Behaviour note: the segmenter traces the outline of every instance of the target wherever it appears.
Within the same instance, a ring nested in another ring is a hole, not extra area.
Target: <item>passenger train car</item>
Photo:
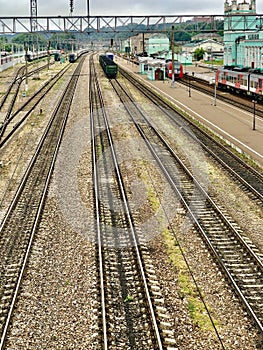
[[[57,50],[50,50],[49,52],[47,51],[39,51],[33,52],[29,51],[25,56],[25,57],[29,63],[35,60],[47,57],[49,53],[50,56],[53,55],[59,54],[59,51]]]
[[[178,61],[174,61],[174,78],[177,79],[183,78],[184,75],[183,70],[183,65]],[[172,79],[172,61],[168,61],[167,63],[166,61],[166,76]]]
[[[77,51],[76,51],[68,54],[68,59],[70,63],[74,63],[80,56],[88,52],[88,49],[82,49]]]
[[[0,54],[0,65],[2,65],[13,60],[13,56],[8,52],[4,51],[1,51]]]
[[[216,81],[218,88],[224,90],[241,94],[249,96],[253,98],[257,98],[259,100],[263,101],[263,74],[255,70],[235,67],[222,67],[217,70],[216,75]]]

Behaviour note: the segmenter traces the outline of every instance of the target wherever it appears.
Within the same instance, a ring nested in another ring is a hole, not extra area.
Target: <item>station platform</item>
[[[116,63],[126,70],[135,74],[137,78],[141,79],[150,86],[160,92],[168,98],[183,111],[203,124],[224,140],[238,151],[254,161],[263,169],[263,119],[255,116],[253,114],[221,101],[214,96],[208,96],[198,91],[182,85],[176,80],[173,88],[170,79],[163,81],[150,81],[146,75],[140,74],[138,65],[127,61],[117,56]],[[206,68],[195,66],[187,66],[185,71],[190,75],[194,72],[199,75],[203,74],[210,77],[216,75],[213,71]],[[253,130],[253,124],[255,121],[255,130]]]

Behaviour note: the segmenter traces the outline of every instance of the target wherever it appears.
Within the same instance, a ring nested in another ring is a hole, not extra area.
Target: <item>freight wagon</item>
[[[99,57],[99,61],[102,68],[106,76],[111,79],[112,78],[116,78],[118,71],[118,65],[112,60],[105,55],[100,55]]]

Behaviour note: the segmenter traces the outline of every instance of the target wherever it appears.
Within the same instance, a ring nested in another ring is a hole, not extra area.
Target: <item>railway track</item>
[[[122,87],[119,81],[113,79],[111,82],[114,89],[127,110],[138,131],[146,143],[157,162],[173,189],[186,213],[212,253],[214,257],[250,315],[261,332],[263,331],[263,314],[262,310],[263,296],[262,288],[263,284],[263,265],[262,261],[254,251],[245,241],[242,236],[242,232],[235,223],[225,215],[188,169],[184,163],[172,149],[169,144],[150,122],[145,115],[144,111],[139,108],[131,94],[127,92],[127,87]]]
[[[173,348],[175,342],[171,325],[167,320],[168,316],[156,277],[147,252],[147,246],[143,241],[142,234],[137,228],[130,210],[125,188],[114,148],[114,143],[107,118],[99,85],[94,74],[94,68],[92,64],[91,68],[92,74],[90,86],[92,141],[94,193],[96,211],[98,262],[100,274],[101,326],[102,331],[101,339],[102,349],[142,349],[146,348],[161,349]],[[114,168],[114,181],[110,181],[109,176]],[[98,135],[96,130],[102,130]]]
[[[0,129],[0,150],[23,123],[31,113],[34,109],[54,86],[62,77],[67,71],[71,67],[68,65],[65,67],[55,75],[39,89],[20,107],[15,111],[13,111],[16,100],[14,97],[9,107],[9,110],[2,125]],[[15,125],[11,125],[11,123],[15,123]],[[32,74],[36,72],[33,70]],[[22,112],[27,111],[24,113]]]
[[[83,62],[83,59],[77,67],[60,100],[41,139],[35,154],[30,163],[14,199],[6,215],[0,228],[0,334],[1,336],[0,349],[4,349],[4,345],[9,325],[11,321],[12,314],[29,255],[30,255],[31,248],[41,215],[54,165],[68,116],[69,110]]]
[[[19,68],[16,73],[15,76],[7,89],[6,93],[3,96],[0,103],[0,111],[2,110],[7,100],[8,96],[10,96],[12,91],[14,91],[14,97],[13,99],[17,97],[18,91],[23,79],[25,76],[25,71],[26,67],[24,66],[23,66]],[[9,113],[10,113],[8,109],[7,115]]]
[[[246,163],[226,146],[224,146],[221,142],[217,141],[207,132],[199,127],[180,113],[174,109],[172,105],[168,101],[164,101],[159,95],[134,77],[130,75],[123,69],[119,68],[120,73],[134,85],[141,92],[155,104],[168,120],[172,121],[175,125],[181,127],[192,138],[194,134],[194,142],[198,141],[198,142],[206,153],[215,161],[222,166],[224,170],[228,172],[235,181],[245,189],[251,196],[251,197],[257,201],[260,207],[262,207],[263,201],[263,175],[253,167]]]
[[[46,64],[34,69],[34,65],[29,65],[28,67],[33,69],[26,71],[26,65],[23,66],[18,69],[12,81],[7,89],[6,93],[3,96],[0,103],[0,111],[4,109],[4,107],[7,111],[5,118],[5,120],[8,119],[11,114],[12,110],[13,107],[18,94],[22,83],[26,78],[26,76],[28,77],[40,72],[40,71],[45,69],[49,66]],[[13,96],[9,105],[10,106],[5,106],[8,102],[8,98],[9,96]]]
[[[254,105],[250,97],[244,96],[240,96],[237,94],[231,93],[226,91],[222,91],[216,88],[216,98],[236,106],[237,107],[247,111],[250,113],[254,113]],[[190,89],[192,88],[211,96],[215,96],[215,89],[214,84],[210,84],[206,81],[194,76],[189,75],[185,75],[183,79],[179,82],[186,86]],[[259,103],[256,108],[255,113],[258,117],[263,117],[263,106]]]

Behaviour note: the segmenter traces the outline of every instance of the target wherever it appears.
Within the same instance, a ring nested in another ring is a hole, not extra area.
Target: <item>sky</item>
[[[99,15],[103,16],[110,15],[116,16],[145,15],[181,15],[185,14],[190,15],[203,15],[208,14],[219,15],[223,15],[224,7],[224,0],[167,0],[163,1],[155,0],[73,0],[74,6],[73,16],[76,15],[87,15],[87,4],[89,4],[89,11],[90,15]],[[37,12],[39,16],[48,16],[69,15],[69,0],[37,0]],[[29,16],[30,12],[30,0],[0,0],[0,17],[8,16],[12,17]],[[257,14],[263,14],[263,0],[257,0]],[[243,1],[242,0],[238,0],[238,3]]]

